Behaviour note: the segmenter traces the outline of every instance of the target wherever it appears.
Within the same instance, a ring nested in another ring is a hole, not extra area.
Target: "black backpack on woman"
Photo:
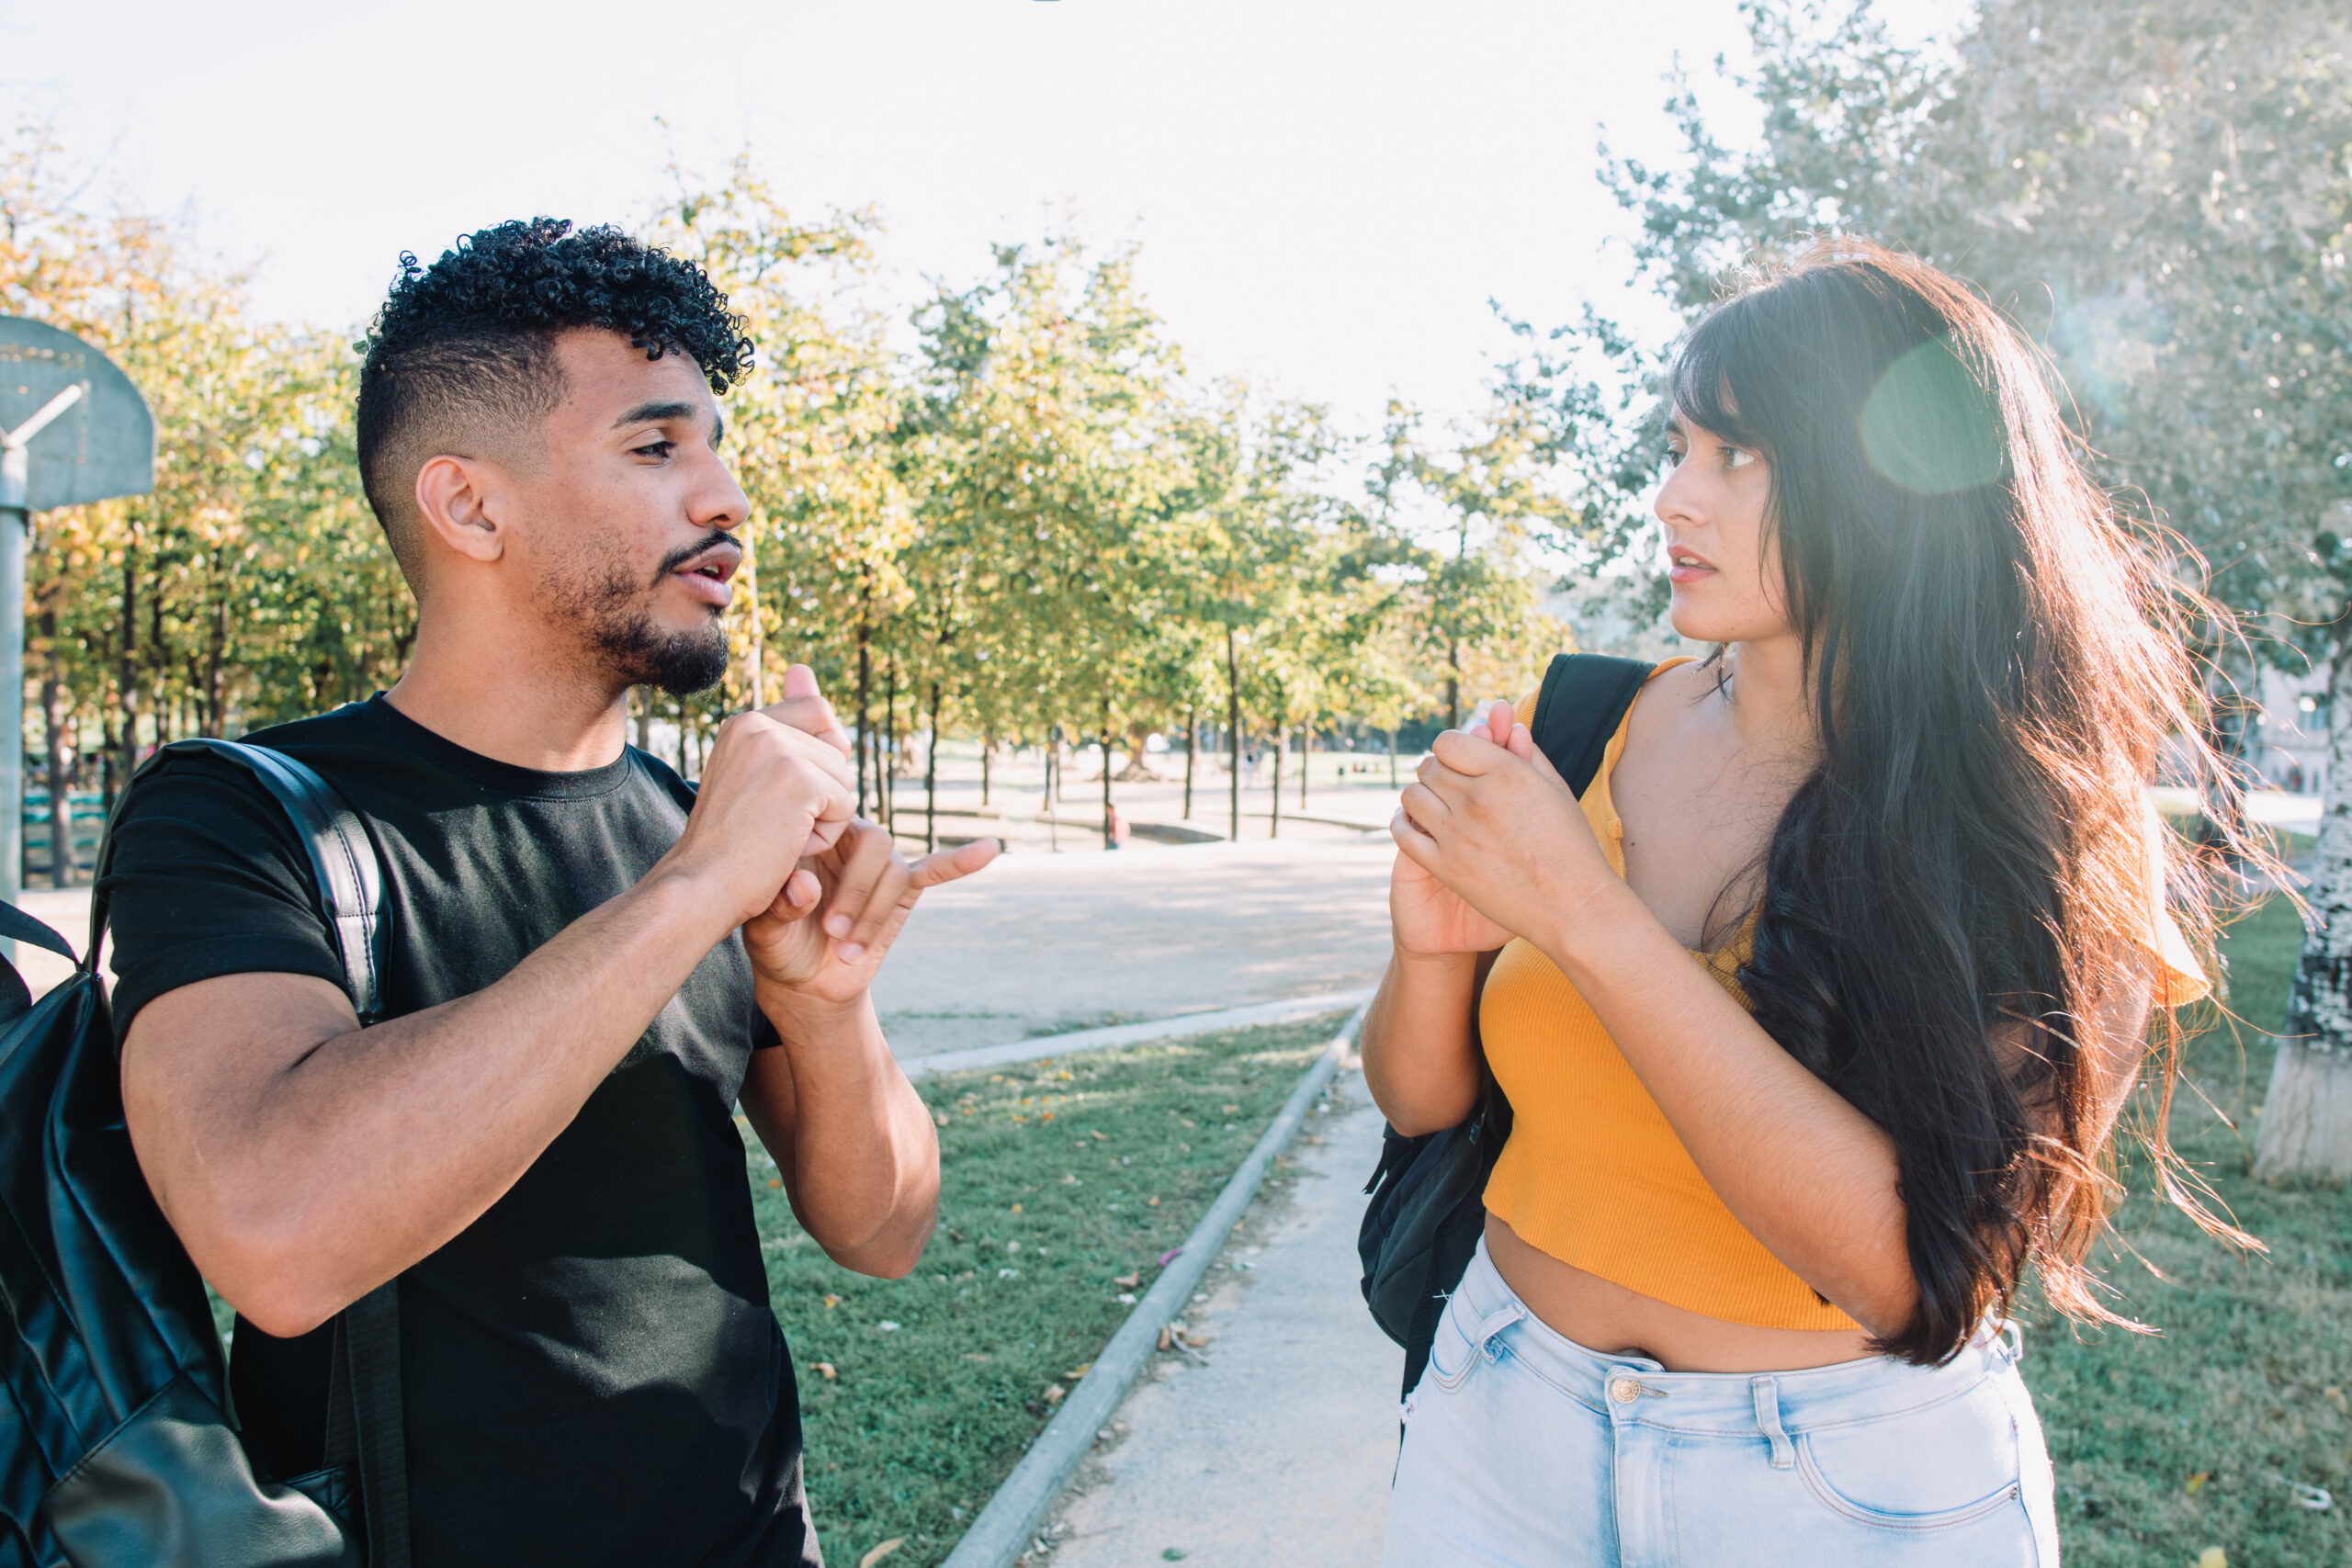
[[[114,1031],[100,967],[107,907],[94,893],[89,943],[81,960],[57,932],[13,906],[0,902],[0,934],[43,948],[76,964],[74,974],[35,1003],[14,967],[0,962],[0,1568],[408,1568],[406,1491],[400,1402],[396,1282],[380,1287],[337,1316],[325,1470],[280,1483],[257,1480],[230,1417],[225,1359],[201,1279],[147,1188],[126,1129]],[[266,749],[219,740],[187,740],[161,754],[209,750],[244,766],[277,798],[308,846],[322,915],[336,938],[361,1023],[380,1019],[386,908],[380,867],[363,824],[328,784],[307,766]]]
[[[1378,1325],[1406,1349],[1403,1388],[1408,1393],[1422,1375],[1447,1299],[1465,1274],[1484,1225],[1483,1190],[1510,1131],[1512,1111],[1489,1074],[1471,1116],[1454,1128],[1408,1138],[1387,1127],[1380,1163],[1364,1189],[1370,1199],[1359,1235],[1363,1292]],[[1647,662],[1597,655],[1559,655],[1551,663],[1540,690],[1532,738],[1575,795],[1581,795],[1597,773],[1607,746],[1655,665]]]

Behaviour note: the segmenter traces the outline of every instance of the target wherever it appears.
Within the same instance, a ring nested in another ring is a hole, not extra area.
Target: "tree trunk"
[[[1272,760],[1272,770],[1270,803],[1270,839],[1279,837],[1279,814],[1283,755],[1287,741],[1286,728],[1277,727],[1274,731],[1271,749]]]
[[[1183,779],[1183,819],[1189,822],[1192,817],[1194,776],[1194,761],[1197,750],[1198,731],[1197,707],[1188,706],[1185,732],[1185,768]]]
[[[981,807],[987,808],[990,802],[992,754],[998,740],[992,732],[984,735],[981,761],[982,785]]]
[[[1311,720],[1301,730],[1301,760],[1298,808],[1303,813],[1308,806],[1308,785],[1316,728]]]
[[[926,818],[925,840],[926,853],[935,852],[938,847],[936,830],[936,778],[939,744],[939,721],[941,704],[941,683],[935,679],[931,682],[929,714],[929,739],[926,750],[925,787],[926,795]]]
[[[1448,673],[1445,683],[1447,712],[1447,728],[1452,729],[1460,728],[1460,647],[1458,641],[1448,641]]]
[[[207,651],[204,733],[220,738],[225,734],[225,657],[227,639],[228,597],[220,580],[221,551],[217,546],[213,554],[214,602]]]
[[[899,761],[896,704],[898,693],[898,668],[894,655],[886,662],[885,682],[885,707],[882,735],[883,743],[878,770],[880,823],[895,834],[895,779]]]
[[[122,571],[121,622],[122,643],[119,651],[119,690],[121,760],[119,768],[119,782],[126,784],[138,764],[137,720],[139,705],[137,655],[137,536],[135,529],[125,545]]]
[[[1388,767],[1388,779],[1389,786],[1394,789],[1398,787],[1396,770],[1397,730],[1392,727],[1387,732]]]
[[[641,686],[631,690],[631,705],[635,732],[635,745],[639,751],[650,751],[650,698],[649,689]]]
[[[1105,851],[1116,848],[1112,827],[1113,795],[1113,764],[1114,755],[1111,705],[1107,697],[1102,704],[1102,716],[1100,733],[1102,754],[1102,778],[1103,819],[1102,829]]]
[[[1228,692],[1229,800],[1229,836],[1235,843],[1240,840],[1241,810],[1240,806],[1240,709],[1238,694],[1238,655],[1232,628],[1228,626],[1226,638],[1227,660]]]
[[[56,617],[53,610],[44,610],[40,622],[47,654],[41,689],[42,712],[47,750],[47,777],[51,840],[51,886],[62,888],[73,886],[74,861],[71,819],[70,786],[63,757],[64,741],[59,709],[59,660],[56,646]]]
[[[2308,896],[2305,936],[2262,1117],[2253,1172],[2258,1179],[2352,1177],[2352,611],[2338,623],[2329,685],[2329,757],[2312,880]]]
[[[870,652],[870,569],[861,567],[860,605],[856,637],[857,656],[855,789],[857,816],[867,817],[867,757],[873,742],[870,709],[871,671]]]
[[[677,771],[682,778],[688,776],[688,725],[686,698],[681,696],[676,699],[678,735],[677,733]]]

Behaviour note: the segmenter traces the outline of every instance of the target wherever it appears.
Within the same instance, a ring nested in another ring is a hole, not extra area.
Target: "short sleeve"
[[[109,870],[96,892],[107,901],[114,975],[113,1010],[119,1045],[141,1009],[159,996],[204,979],[237,973],[293,973],[344,984],[342,961],[314,901],[307,853],[275,798],[234,764],[202,757],[176,758],[140,780],[114,825]]]
[[[2141,942],[2157,960],[2152,1000],[2154,1005],[2170,1008],[2199,1001],[2211,994],[2211,984],[2168,908],[2165,873],[2171,832],[2151,800],[2143,809],[2143,829],[2146,860],[2146,925]]]

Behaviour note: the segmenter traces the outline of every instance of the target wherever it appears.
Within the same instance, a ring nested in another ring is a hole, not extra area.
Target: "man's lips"
[[[684,583],[691,593],[718,607],[724,608],[731,604],[732,592],[729,581],[741,564],[742,551],[730,541],[714,546],[673,569],[670,575]]]

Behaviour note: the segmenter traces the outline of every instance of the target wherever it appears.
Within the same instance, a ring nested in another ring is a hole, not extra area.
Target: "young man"
[[[838,1262],[887,1278],[912,1269],[935,1221],[939,1158],[933,1124],[883,1041],[866,987],[920,890],[985,865],[989,843],[905,864],[880,829],[852,820],[846,741],[804,667],[787,673],[784,702],[723,726],[697,791],[624,740],[627,689],[703,690],[725,669],[724,612],[747,502],[721,457],[717,390],[745,371],[752,345],[698,269],[614,232],[539,220],[485,230],[425,270],[408,258],[368,346],[357,423],[364,484],[420,606],[413,659],[390,694],[251,737],[315,766],[366,818],[386,863],[393,913],[388,1022],[359,1029],[310,889],[305,853],[269,797],[232,765],[185,759],[140,784],[119,824],[110,879],[128,1125],[151,1186],[199,1268],[238,1312],[232,1380],[247,1441],[266,1474],[290,1479],[322,1463],[334,1314],[398,1277],[413,1539],[419,1566],[814,1564],[792,1365],[769,1304],[734,1106],[773,1153],[801,1223]]]

